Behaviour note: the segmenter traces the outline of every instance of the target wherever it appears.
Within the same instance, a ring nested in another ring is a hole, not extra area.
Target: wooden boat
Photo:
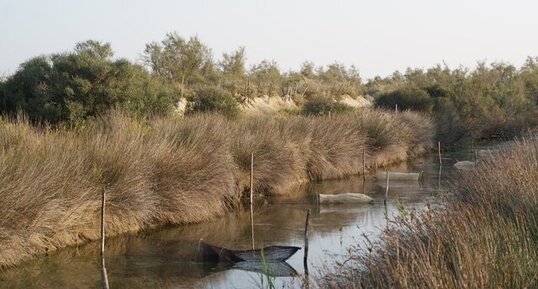
[[[374,199],[364,194],[356,193],[344,193],[342,194],[333,194],[335,195],[327,194],[319,194],[319,200],[320,204],[358,204],[373,203]]]
[[[421,177],[421,173],[414,173],[394,172],[389,172],[389,181],[394,181],[398,180],[403,181],[419,181],[420,177]],[[386,180],[386,172],[381,172],[376,175],[377,180]]]
[[[261,249],[245,250],[233,250],[208,244],[200,240],[198,248],[199,254],[203,261],[237,263],[245,261],[254,262],[283,262],[289,258],[299,250],[302,248],[294,246],[269,246]]]

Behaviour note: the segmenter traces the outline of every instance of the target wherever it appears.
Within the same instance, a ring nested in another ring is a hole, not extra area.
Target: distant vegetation
[[[239,115],[239,106],[256,97],[266,95],[292,99],[303,108],[297,112],[308,115],[324,115],[342,112],[350,108],[336,100],[343,96],[358,97],[365,94],[375,97],[377,105],[388,109],[415,110],[431,114],[436,121],[439,141],[451,143],[470,138],[510,137],[538,124],[538,58],[529,58],[520,69],[505,63],[479,63],[475,69],[460,68],[450,69],[445,66],[437,66],[427,69],[409,69],[404,73],[397,72],[386,78],[377,77],[363,83],[357,68],[336,63],[323,67],[316,67],[313,63],[305,62],[298,71],[282,72],[274,61],[265,60],[246,68],[246,50],[241,47],[235,51],[224,53],[220,59],[215,59],[211,49],[196,37],[186,39],[172,32],[160,42],[151,42],[146,45],[140,65],[121,58],[114,58],[110,44],[93,41],[78,43],[73,51],[35,57],[23,63],[15,73],[0,82],[0,112],[11,115],[24,112],[32,122],[63,123],[78,125],[111,109],[119,110],[128,115],[142,119],[173,114],[179,99],[188,99],[187,113],[198,111],[219,111],[231,117]]]
[[[366,152],[367,170],[406,160],[430,150],[433,128],[429,119],[416,113],[408,112],[397,114],[377,110],[363,109],[359,111],[328,117],[291,116],[286,118],[264,117],[230,119],[218,114],[197,114],[183,118],[163,117],[144,122],[118,113],[109,114],[87,122],[75,129],[52,129],[32,126],[23,119],[0,122],[0,197],[0,210],[4,216],[0,219],[0,267],[11,266],[39,254],[69,245],[79,244],[99,238],[99,212],[101,189],[107,189],[107,232],[109,236],[170,224],[183,224],[210,220],[222,215],[237,207],[242,193],[249,190],[250,153],[255,155],[255,170],[254,187],[256,194],[289,195],[296,186],[306,181],[343,177],[361,173],[363,149]]]
[[[447,67],[437,66],[426,70],[418,69],[409,69],[403,74],[397,72],[386,78],[376,78],[365,84],[365,92],[376,96],[378,106],[394,109],[397,103],[399,107],[420,111],[427,111],[433,115],[437,124],[438,138],[445,143],[453,143],[465,138],[475,138],[513,137],[521,132],[538,124],[538,58],[528,58],[525,64],[520,68],[504,63],[493,63],[489,65],[480,62],[474,70],[460,68],[451,70]]]
[[[334,98],[324,97],[314,97],[304,102],[302,110],[302,114],[307,115],[328,115],[340,113],[351,110],[351,107],[341,103],[337,102]]]

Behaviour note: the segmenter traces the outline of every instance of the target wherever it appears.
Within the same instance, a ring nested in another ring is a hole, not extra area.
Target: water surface
[[[361,177],[307,184],[296,190],[292,196],[259,201],[256,205],[254,239],[257,247],[274,244],[304,246],[304,225],[307,208],[311,210],[309,234],[309,253],[307,266],[311,275],[319,274],[324,268],[329,268],[349,257],[348,249],[364,242],[363,234],[374,241],[390,219],[405,211],[426,209],[426,204],[438,202],[439,195],[445,194],[454,174],[453,163],[457,160],[473,160],[472,150],[461,150],[443,155],[443,166],[440,176],[438,155],[433,155],[390,168],[391,171],[410,172],[424,172],[424,182],[390,181],[387,207],[383,203],[386,188],[384,181],[377,181],[370,176],[364,184]],[[106,252],[106,264],[111,288],[250,288],[267,286],[267,276],[262,273],[246,271],[224,264],[204,263],[197,260],[198,241],[202,238],[208,243],[231,248],[249,248],[251,244],[250,218],[248,212],[237,212],[214,221],[118,237],[107,240]],[[95,242],[78,248],[63,249],[42,258],[25,263],[17,268],[0,272],[0,288],[100,288],[100,263],[98,243]],[[336,194],[348,192],[366,193],[375,199],[374,205],[318,205],[316,193]],[[299,276],[304,276],[303,249],[287,260],[287,265]],[[300,287],[302,277],[277,277],[270,280],[276,283],[277,287]]]

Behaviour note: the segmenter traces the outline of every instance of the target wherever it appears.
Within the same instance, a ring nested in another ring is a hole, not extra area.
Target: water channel
[[[319,275],[323,270],[348,258],[348,249],[364,241],[362,235],[366,234],[370,240],[375,240],[386,226],[387,220],[400,214],[403,207],[406,211],[426,209],[426,204],[438,202],[439,195],[446,194],[455,171],[453,164],[458,160],[474,160],[473,150],[466,149],[444,154],[441,178],[439,180],[439,161],[437,153],[393,167],[389,171],[408,172],[423,172],[423,181],[391,181],[386,208],[383,203],[386,188],[385,182],[369,176],[364,184],[361,176],[340,180],[333,180],[307,184],[297,190],[291,196],[268,199],[257,203],[254,215],[254,239],[257,247],[275,244],[303,247],[306,209],[310,209],[308,270],[311,276]],[[211,222],[182,226],[107,239],[106,260],[110,288],[259,288],[267,285],[267,276],[261,272],[249,271],[227,264],[197,262],[198,242],[201,238],[208,243],[231,248],[249,248],[251,244],[251,232],[249,212],[237,212]],[[77,248],[66,248],[0,273],[0,288],[101,288],[99,245],[97,241]],[[300,287],[301,279],[305,272],[303,261],[303,250],[300,250],[278,269],[290,273],[272,279],[277,288],[288,287]],[[375,199],[375,204],[339,205],[321,205],[317,203],[316,193],[331,194],[349,192],[366,193]]]

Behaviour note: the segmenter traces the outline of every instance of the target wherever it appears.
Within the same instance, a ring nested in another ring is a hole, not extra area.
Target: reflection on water
[[[278,244],[303,247],[305,214],[307,209],[311,209],[308,266],[310,274],[315,274],[323,268],[345,260],[350,246],[363,242],[361,235],[365,234],[373,241],[386,225],[386,215],[391,218],[399,214],[398,208],[404,204],[407,211],[424,209],[427,202],[436,202],[436,194],[443,194],[454,172],[452,164],[457,160],[472,160],[473,152],[468,150],[444,155],[442,179],[439,179],[439,168],[437,156],[417,160],[390,169],[391,171],[412,172],[424,172],[423,182],[390,181],[387,208],[383,205],[385,182],[367,179],[364,184],[361,177],[353,177],[349,179],[308,184],[301,188],[291,197],[270,199],[258,205],[254,216],[255,224],[255,247]],[[211,222],[142,233],[114,238],[107,241],[106,258],[110,288],[249,288],[266,285],[269,279],[260,272],[268,269],[256,264],[217,264],[200,262],[197,252],[198,241],[202,238],[209,243],[233,249],[247,249],[251,246],[250,220],[248,212],[239,212]],[[95,242],[81,247],[61,250],[43,258],[29,262],[15,269],[0,272],[0,288],[100,288],[100,264],[98,243]],[[316,193],[333,194],[345,192],[355,192],[366,193],[375,199],[374,205],[318,205]],[[287,264],[272,269],[304,274],[302,249],[289,259]],[[292,277],[277,277],[274,281],[278,287],[300,285],[300,281]]]

